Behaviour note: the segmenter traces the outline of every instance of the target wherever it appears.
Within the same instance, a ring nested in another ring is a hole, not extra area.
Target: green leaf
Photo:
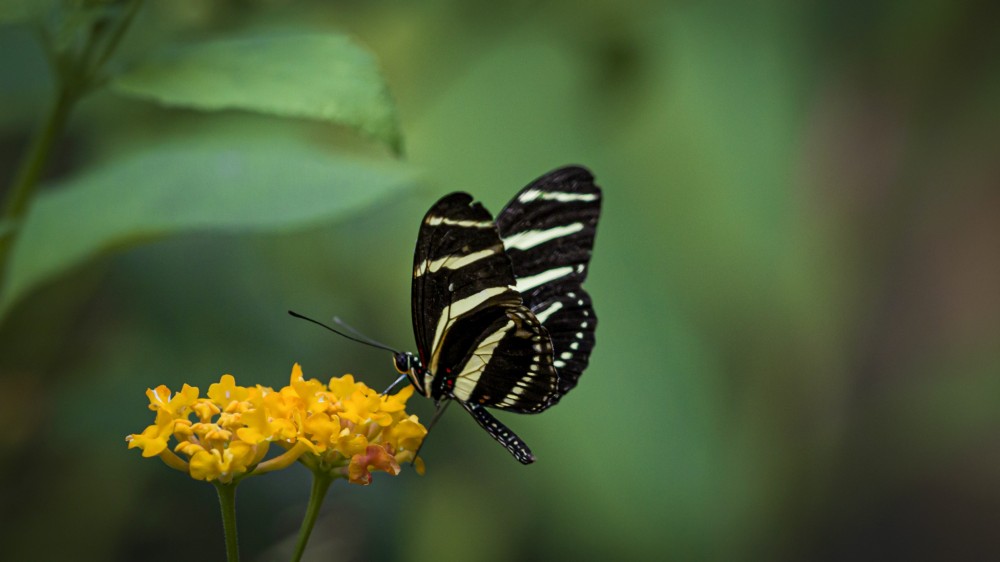
[[[50,10],[53,4],[53,0],[0,0],[0,25],[21,23],[27,21],[40,18]]]
[[[174,142],[128,155],[39,195],[22,225],[9,264],[7,284],[0,293],[0,315],[33,287],[66,271],[73,266],[106,253],[169,235],[195,231],[241,232],[288,230],[348,216],[414,183],[410,171],[396,162],[378,162],[334,154],[303,141],[244,139],[233,144],[205,141]]]
[[[114,79],[111,88],[121,94],[153,99],[163,104],[209,110],[240,109],[281,116],[315,119],[349,126],[385,143],[398,153],[401,143],[396,110],[374,56],[345,36],[330,34],[266,36],[215,41],[180,48],[154,56]]]

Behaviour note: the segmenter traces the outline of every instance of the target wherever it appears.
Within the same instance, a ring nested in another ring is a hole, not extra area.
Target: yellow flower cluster
[[[156,411],[156,421],[141,433],[127,436],[128,448],[140,448],[144,457],[158,456],[170,466],[188,473],[195,479],[228,483],[250,472],[257,474],[279,469],[299,460],[311,468],[361,484],[370,484],[372,471],[383,471],[394,475],[400,472],[400,463],[415,460],[418,472],[423,472],[422,459],[414,459],[415,453],[427,432],[415,415],[406,415],[405,406],[414,389],[408,387],[394,395],[382,395],[348,375],[331,379],[328,384],[312,379],[304,379],[300,365],[293,366],[290,384],[276,391],[265,386],[239,387],[231,375],[223,375],[218,383],[210,385],[206,398],[199,397],[199,389],[185,384],[176,395],[165,386],[147,390],[151,410]],[[264,460],[272,442],[284,448],[282,455]],[[171,437],[177,444],[170,448]]]

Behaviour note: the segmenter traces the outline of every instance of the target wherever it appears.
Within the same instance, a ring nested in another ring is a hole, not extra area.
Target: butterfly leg
[[[397,386],[404,380],[408,377],[405,373],[401,375],[380,394],[384,396],[388,394]]]
[[[436,410],[430,422],[426,427],[427,433],[422,441],[414,455],[413,461],[411,461],[411,465],[414,463],[428,436],[432,428],[451,402],[451,400],[445,400],[441,402],[438,402]]]
[[[460,401],[464,408],[468,411],[481,427],[485,429],[493,438],[501,444],[522,464],[530,464],[536,460],[530,449],[517,435],[498,420],[482,406],[478,404],[472,404]]]

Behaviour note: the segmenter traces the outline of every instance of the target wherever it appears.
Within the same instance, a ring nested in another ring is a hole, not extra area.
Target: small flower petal
[[[162,428],[155,425],[150,425],[140,434],[133,434],[126,437],[129,449],[138,448],[142,448],[142,456],[147,458],[159,455],[164,450],[167,448],[167,440],[170,436],[170,432],[164,432]]]
[[[184,384],[181,391],[175,395],[171,395],[171,391],[165,385],[161,385],[154,389],[147,389],[146,394],[150,403],[149,408],[153,410],[161,410],[169,413],[175,416],[180,416],[197,400],[199,392],[198,388]]]
[[[404,410],[407,402],[414,392],[414,388],[411,384],[399,390],[397,393],[390,395],[383,395],[382,398],[381,410],[385,412],[394,413],[399,412]]]
[[[395,475],[400,472],[400,468],[394,457],[389,454],[381,445],[369,445],[364,453],[355,455],[351,459],[348,475],[349,481],[356,484],[367,485],[372,481],[372,471],[383,471]]]

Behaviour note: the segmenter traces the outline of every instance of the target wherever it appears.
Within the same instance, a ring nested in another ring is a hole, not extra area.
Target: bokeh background
[[[939,0],[860,2],[466,1],[382,2],[149,0],[115,59],[122,67],[157,47],[257,30],[348,32],[376,54],[399,109],[407,166],[416,179],[345,218],[250,235],[204,231],[169,237],[91,261],[29,293],[0,324],[0,460],[3,558],[11,560],[221,560],[224,552],[214,490],[126,449],[123,437],[152,423],[143,392],[156,384],[206,386],[228,372],[243,384],[283,385],[294,361],[319,378],[350,372],[378,388],[395,377],[389,357],[287,317],[289,307],[324,319],[338,315],[392,346],[410,348],[409,279],[417,224],[429,205],[447,191],[467,190],[496,212],[525,183],[557,166],[576,162],[591,167],[606,196],[588,285],[601,321],[593,361],[573,394],[540,416],[500,416],[533,447],[539,462],[521,467],[457,409],[445,416],[426,445],[427,474],[376,475],[373,486],[334,485],[306,556],[310,560],[773,560],[1000,559],[1000,19],[992,3]],[[390,151],[335,126],[238,112],[197,112],[98,93],[79,106],[47,172],[51,184],[167,134],[199,139],[223,127],[247,135],[300,134],[339,153],[393,161]],[[0,26],[0,178],[5,186],[45,107],[52,83],[39,46],[26,28]],[[246,560],[285,560],[308,496],[308,472],[294,468],[240,486],[241,545]],[[410,404],[423,418],[433,406],[416,398]],[[283,180],[294,185],[300,169],[289,166]]]

